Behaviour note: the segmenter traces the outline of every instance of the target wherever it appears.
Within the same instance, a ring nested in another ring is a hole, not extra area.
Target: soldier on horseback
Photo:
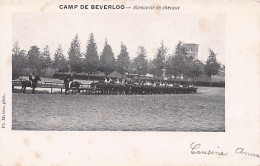
[[[26,87],[31,87],[32,89],[32,93],[34,93],[35,87],[36,89],[37,83],[38,81],[42,81],[41,80],[39,76],[36,76],[34,79],[32,73],[30,73],[29,78],[29,82],[28,80],[24,80],[20,83],[22,84],[21,92],[25,93],[26,91]]]
[[[69,79],[69,86],[71,89],[71,83],[73,82],[73,78],[74,80],[72,73]]]
[[[34,77],[32,73],[30,73],[29,78],[29,80],[31,84],[31,88],[32,88],[32,84],[33,78]]]

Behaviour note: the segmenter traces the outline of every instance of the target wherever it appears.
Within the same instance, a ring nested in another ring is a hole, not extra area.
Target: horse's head
[[[35,79],[37,81],[41,81],[40,77],[38,76],[36,76]]]
[[[65,80],[68,79],[64,76],[63,76],[59,79],[61,80]]]

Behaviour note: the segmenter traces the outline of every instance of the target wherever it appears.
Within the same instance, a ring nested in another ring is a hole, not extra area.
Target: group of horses
[[[94,83],[94,82],[90,84],[90,87],[91,93],[98,94],[169,94],[190,93],[196,93],[198,89],[192,86],[181,86],[177,84],[175,84],[172,86],[165,85],[161,86],[155,85],[157,86],[138,84],[136,84],[132,82],[128,83],[121,83],[109,82],[99,81]],[[73,78],[71,77],[62,76],[59,80],[63,80],[65,89],[65,94],[69,94],[67,92],[72,89],[75,89],[77,93],[80,93],[81,87],[80,89],[81,83],[77,81],[73,81]],[[37,85],[37,82],[41,80],[39,76],[36,76],[35,78],[29,81],[26,80],[22,81],[22,87],[21,92],[25,93],[26,91],[26,87],[31,87],[32,89],[32,93],[36,92],[34,91]]]
[[[151,94],[168,94],[195,93],[197,92],[197,88],[193,87],[185,86],[174,85],[176,86],[166,86],[168,85],[158,86],[146,85],[130,83],[132,84],[123,84],[112,82],[107,83],[102,81],[98,81],[100,82],[92,83],[91,86],[94,90],[94,93],[105,94]]]

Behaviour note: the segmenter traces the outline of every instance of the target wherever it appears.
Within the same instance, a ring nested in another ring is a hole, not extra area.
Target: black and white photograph
[[[223,0],[202,1],[198,0],[131,1],[127,0],[53,1],[12,0],[0,2],[0,128],[0,166],[101,166],[195,166],[199,165],[208,166],[258,166],[260,155],[259,147],[260,105],[260,57],[260,0],[237,1]]]
[[[185,14],[180,15],[174,14],[169,15],[165,14],[127,14],[61,14],[13,13],[12,18],[12,118],[12,130],[69,131],[156,131],[191,132],[225,132],[225,73],[224,30],[225,16],[221,14],[211,14],[204,16]]]

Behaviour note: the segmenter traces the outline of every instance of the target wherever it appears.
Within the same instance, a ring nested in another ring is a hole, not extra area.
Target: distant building
[[[191,57],[195,60],[198,60],[198,48],[199,44],[187,43],[183,43],[183,47],[187,50],[188,55],[187,56]]]

